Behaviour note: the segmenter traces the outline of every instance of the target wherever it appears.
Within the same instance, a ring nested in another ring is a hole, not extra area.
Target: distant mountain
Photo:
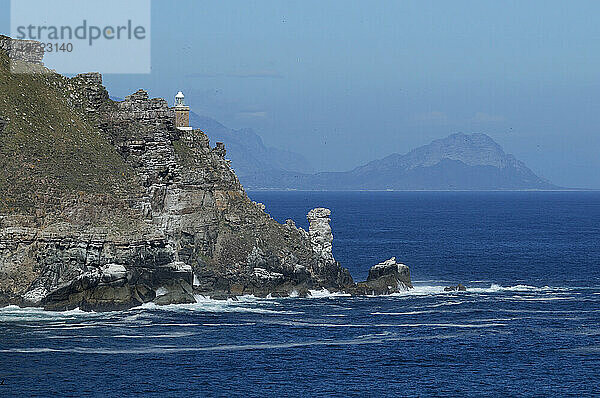
[[[212,143],[224,141],[227,152],[227,158],[231,160],[232,166],[242,183],[246,176],[273,175],[278,175],[290,172],[297,173],[310,173],[314,171],[309,162],[300,154],[276,148],[266,147],[259,135],[249,128],[237,130],[230,129],[212,118],[202,116],[190,111],[190,125],[201,130],[208,135]]]
[[[540,190],[556,189],[556,186],[532,172],[525,164],[503,150],[493,139],[483,133],[467,134],[457,133],[415,149],[404,155],[393,154],[346,172],[324,172],[313,174],[282,172],[275,174],[258,174],[246,176],[242,182],[249,189],[296,189],[319,190],[509,190],[525,189]]]

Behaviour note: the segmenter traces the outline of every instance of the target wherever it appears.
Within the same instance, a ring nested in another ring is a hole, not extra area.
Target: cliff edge
[[[194,302],[194,293],[219,298],[246,294],[284,296],[296,292],[302,294],[311,289],[349,290],[355,286],[350,274],[333,258],[331,247],[332,237],[328,209],[316,209],[309,213],[310,231],[304,231],[289,221],[282,226],[264,212],[264,206],[249,199],[225,157],[226,150],[221,143],[212,148],[207,137],[201,130],[183,131],[174,128],[174,113],[164,99],[151,98],[141,89],[119,102],[111,101],[98,73],[87,73],[68,79],[23,56],[10,59],[11,38],[0,37],[0,221],[0,305],[13,304],[58,310],[74,308],[101,310],[127,308],[151,301],[161,304]],[[38,73],[18,74],[10,72],[15,66]]]

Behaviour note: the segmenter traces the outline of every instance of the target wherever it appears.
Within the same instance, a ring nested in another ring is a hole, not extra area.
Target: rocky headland
[[[174,127],[174,112],[163,98],[151,98],[142,89],[119,102],[111,100],[98,72],[67,78],[44,68],[38,53],[31,55],[13,49],[22,47],[9,38],[0,36],[0,226],[0,305],[42,306],[50,310],[82,309],[87,310],[109,310],[129,308],[148,302],[166,304],[195,302],[194,295],[225,298],[243,295],[269,296],[307,295],[310,290],[326,289],[357,294],[386,294],[411,287],[408,268],[392,259],[373,267],[366,282],[355,284],[348,271],[333,258],[329,209],[319,208],[308,213],[309,231],[296,227],[291,219],[281,225],[264,212],[264,206],[249,199],[225,156],[227,151],[221,142],[211,148],[208,137],[200,130],[182,131]]]

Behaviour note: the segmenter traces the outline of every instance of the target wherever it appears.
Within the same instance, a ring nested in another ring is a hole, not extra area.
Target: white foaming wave
[[[85,325],[57,327],[54,329],[67,330],[76,330],[85,329],[98,328],[103,326],[102,324],[99,324],[95,325]],[[49,327],[48,328],[45,324],[44,327],[43,325],[44,329],[48,329]]]
[[[172,332],[172,333],[153,335],[124,335],[126,334],[118,335],[105,336],[95,335],[64,335],[46,336],[47,339],[78,339],[101,338],[108,337],[122,339],[161,339],[187,337],[195,335],[198,333],[186,332]],[[240,326],[255,326],[257,323],[249,322],[244,323],[202,323],[192,324],[188,323],[184,324],[153,324],[152,327],[220,327],[227,326],[225,327]],[[67,329],[76,329],[74,328],[64,328]]]
[[[326,289],[322,289],[320,290],[309,290],[309,294],[308,298],[330,298],[347,297],[351,297],[351,295],[347,293],[337,292],[330,292],[330,291]]]
[[[2,308],[0,308],[0,322],[26,322],[66,320],[73,320],[84,317],[85,318],[103,317],[101,313],[83,311],[78,308],[66,311],[47,311],[42,308],[36,307],[19,307],[14,305],[10,305]]]
[[[448,293],[443,290],[445,286],[437,285],[434,286],[430,285],[414,285],[412,289],[410,289],[403,291],[391,294],[390,296],[395,297],[410,296],[433,295],[437,294]]]
[[[28,348],[8,349],[0,350],[0,352],[5,353],[40,353],[59,352],[65,352],[65,351],[61,349],[57,349],[42,347],[40,348]]]
[[[145,314],[141,313],[137,313],[135,314],[126,316],[121,319],[124,321],[130,323],[135,323],[144,322],[148,321],[147,317]]]
[[[570,288],[560,287],[553,287],[547,286],[539,287],[522,284],[511,286],[503,286],[493,283],[488,287],[467,287],[465,291],[447,291],[443,290],[448,286],[440,285],[415,285],[413,289],[391,294],[392,297],[418,296],[443,295],[453,295],[469,293],[487,293],[510,292],[554,292],[567,291],[571,290]]]
[[[221,313],[233,312],[246,313],[271,314],[281,314],[285,315],[292,314],[302,314],[302,312],[293,311],[277,310],[260,307],[266,305],[276,305],[278,304],[267,299],[258,299],[253,296],[244,296],[240,297],[236,300],[231,299],[223,300],[216,300],[200,295],[195,296],[196,303],[184,304],[158,305],[154,303],[145,303],[136,309],[145,309],[180,312],[185,311],[187,312],[191,311]]]
[[[282,304],[276,301],[252,296],[240,296],[235,299],[217,300],[198,295],[194,297],[197,303],[186,304],[158,305],[154,303],[146,303],[127,311],[120,311],[116,313],[130,313],[130,311],[149,310],[159,310],[179,312],[184,311],[215,312],[231,312],[267,314],[302,314],[302,312],[271,309]],[[0,322],[33,322],[72,321],[84,319],[104,318],[113,316],[116,312],[103,312],[83,311],[78,308],[67,311],[47,311],[42,308],[34,307],[23,308],[13,305],[0,308]],[[126,316],[122,320],[136,327],[151,326],[150,322],[146,320],[139,313]],[[66,323],[62,325],[56,325],[62,329],[80,329],[96,327],[98,326],[91,324],[81,325],[74,325]]]
[[[437,304],[429,305],[428,304],[427,308],[435,308],[440,307],[453,306],[460,305],[465,303],[465,301],[445,301],[447,302],[442,302]]]
[[[215,300],[201,296],[196,296],[196,303],[190,304],[179,304],[160,306],[153,303],[147,303],[133,309],[132,311],[143,309],[174,311],[229,312],[240,312],[266,314],[302,314],[302,312],[277,310],[272,308],[281,305],[281,299],[258,298],[250,295],[239,297],[235,300]],[[449,295],[455,297],[466,294],[473,293],[485,294],[507,292],[568,294],[559,292],[572,291],[572,288],[543,286],[539,287],[523,284],[519,284],[512,286],[502,286],[498,284],[492,284],[488,287],[467,287],[467,292],[444,291],[445,285],[417,285],[412,289],[390,295],[392,297],[430,296],[435,295]],[[105,312],[100,313],[84,311],[79,309],[57,312],[34,307],[22,308],[12,305],[0,309],[0,322],[10,322],[67,321],[77,320],[83,318],[102,318],[115,313]],[[323,290],[310,290],[309,299],[350,297],[348,294]],[[523,301],[538,301],[565,300],[574,299],[571,297],[532,297],[523,299]],[[96,327],[93,325],[66,325],[58,326],[65,329],[72,328],[85,328]],[[126,318],[130,323],[138,323],[139,318],[137,313]],[[460,304],[463,302],[446,302],[437,305],[443,306]],[[600,295],[595,291],[594,295]]]
[[[511,292],[542,292],[557,291],[561,291],[570,290],[567,288],[553,287],[547,286],[539,287],[521,284],[513,286],[509,286],[505,287],[497,284],[491,284],[490,288],[467,288],[467,291],[475,292],[480,293],[485,293],[504,292],[502,291]]]
[[[580,310],[576,309],[562,310],[551,309],[547,310],[541,310],[537,309],[533,310],[525,309],[495,309],[494,312],[514,313],[533,314],[563,314],[584,313],[582,314],[591,313],[595,313],[600,312],[600,310]]]
[[[374,337],[389,336],[393,336],[397,334],[389,331],[382,331],[384,332],[376,333],[370,333],[357,336],[356,338],[369,338]]]
[[[479,322],[506,322],[527,319],[527,317],[509,317],[507,318],[481,318],[467,319],[463,321],[466,322],[470,322],[468,323]]]
[[[548,301],[567,300],[571,300],[575,298],[573,297],[569,297],[559,296],[561,297],[553,296],[546,296],[544,297],[511,297],[510,300],[517,301],[537,301],[541,302]]]
[[[33,314],[42,314],[54,317],[62,317],[70,315],[85,315],[96,314],[93,312],[89,312],[83,311],[78,308],[72,310],[64,311],[47,311],[40,307],[21,307],[14,305],[10,305],[5,307],[0,308],[0,314],[7,313]]]

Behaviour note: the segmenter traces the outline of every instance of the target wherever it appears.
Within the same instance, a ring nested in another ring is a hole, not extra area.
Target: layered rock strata
[[[1,176],[12,183],[0,182],[0,197],[10,198],[0,213],[0,304],[41,306],[55,310],[69,309],[104,310],[128,308],[152,301],[158,304],[189,303],[195,294],[219,298],[250,294],[258,296],[285,296],[296,292],[302,295],[312,289],[360,292],[349,274],[333,257],[329,209],[317,208],[308,213],[309,231],[298,228],[291,222],[281,225],[264,212],[264,205],[251,202],[231,168],[223,144],[212,147],[202,130],[182,131],[175,128],[173,111],[164,99],[151,99],[144,90],[139,90],[120,102],[111,101],[98,73],[90,73],[66,78],[47,70],[43,77],[33,75],[16,78],[11,75],[4,57],[0,83],[19,95],[19,90],[31,90],[18,104],[0,100],[0,130],[5,138],[0,145],[3,156],[15,147],[21,151],[17,158],[3,158],[7,169],[18,170],[17,175]],[[37,114],[45,114],[44,120],[36,120]],[[369,285],[372,290],[378,289],[374,282]]]

